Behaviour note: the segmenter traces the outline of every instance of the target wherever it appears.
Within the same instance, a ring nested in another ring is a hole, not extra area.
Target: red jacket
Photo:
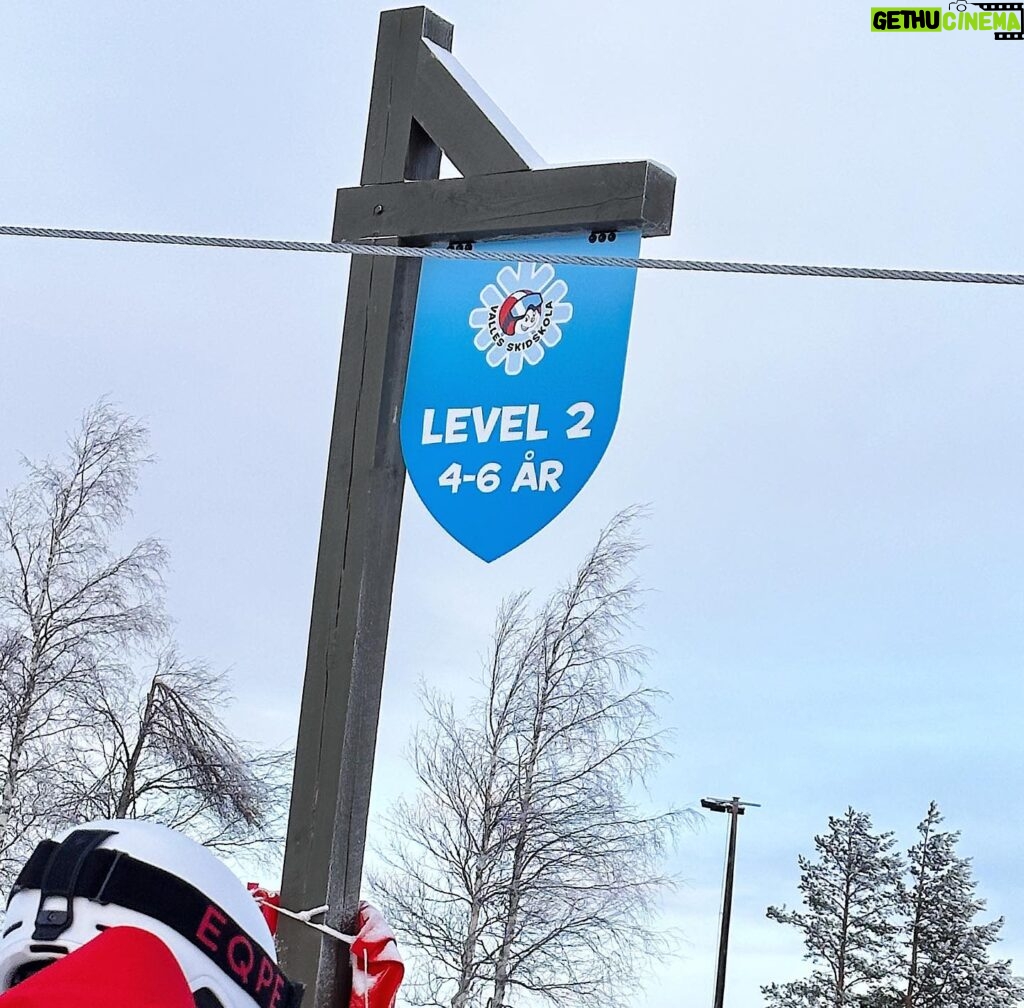
[[[0,996],[0,1008],[195,1008],[195,1002],[186,979],[171,951],[153,934],[133,927],[117,927],[108,929],[72,953],[47,966]],[[359,908],[358,933],[351,949],[353,973],[350,1008],[392,1008],[405,971],[392,930],[380,912],[365,902]]]
[[[0,996],[0,1008],[195,1008],[195,1003],[185,977],[171,951],[155,935],[130,927],[116,927],[105,931],[74,952],[46,967]]]

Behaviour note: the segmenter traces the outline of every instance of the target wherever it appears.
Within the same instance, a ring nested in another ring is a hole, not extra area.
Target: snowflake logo
[[[543,358],[547,348],[553,348],[562,338],[561,326],[570,321],[573,315],[573,305],[564,299],[568,293],[568,284],[558,277],[550,264],[519,263],[516,267],[506,266],[499,271],[495,283],[488,284],[480,292],[481,307],[472,308],[468,320],[470,327],[476,330],[474,345],[482,352],[491,367],[503,366],[507,375],[516,375],[522,371],[524,362],[536,366]]]

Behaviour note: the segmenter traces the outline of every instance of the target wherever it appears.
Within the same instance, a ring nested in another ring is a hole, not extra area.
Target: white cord
[[[326,925],[312,922],[310,918],[320,914],[326,913],[329,908],[327,905],[305,911],[295,912],[279,906],[262,899],[257,899],[257,902],[307,926],[349,945],[355,942],[357,936],[345,934]]]

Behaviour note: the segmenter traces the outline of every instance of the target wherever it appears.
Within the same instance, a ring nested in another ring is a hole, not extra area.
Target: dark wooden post
[[[346,933],[354,927],[359,895],[405,473],[400,447],[399,424],[419,276],[418,260],[356,257],[351,268],[319,547],[282,886],[282,905],[296,911],[329,904],[326,923]],[[451,56],[453,26],[421,6],[381,14],[360,187],[338,191],[333,238],[339,240],[413,242],[642,227],[646,236],[669,233],[675,178],[662,167],[646,161],[549,169]],[[348,949],[284,918],[280,934],[282,962],[288,975],[311,986],[306,1003],[311,1008],[346,1008],[350,981]],[[437,180],[442,148],[463,175],[461,179]]]
[[[420,265],[416,259],[354,258],[351,266],[319,548],[282,887],[283,904],[300,910],[330,902],[329,924],[346,932],[352,929],[357,907],[405,472],[399,442],[398,412],[402,399]],[[450,49],[452,26],[423,8],[384,13],[381,19],[361,181],[366,184],[438,177],[441,151],[412,120],[416,63],[422,37]],[[325,993],[322,999],[307,991],[307,1005],[333,1004],[329,996],[346,978],[347,950],[325,942],[322,962],[319,936],[284,918],[281,928],[282,957],[288,973]],[[345,856],[336,857],[339,839]]]

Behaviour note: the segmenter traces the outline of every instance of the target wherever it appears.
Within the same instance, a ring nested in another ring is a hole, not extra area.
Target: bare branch
[[[462,715],[448,699],[424,690],[425,722],[412,739],[409,757],[421,788],[416,798],[395,803],[388,821],[389,844],[378,853],[385,866],[370,882],[421,968],[413,983],[413,1003],[464,1008],[490,1000],[499,1006],[513,987],[561,1005],[623,1004],[626,998],[620,962],[640,949],[669,948],[672,936],[652,930],[653,907],[672,881],[660,868],[675,831],[691,814],[680,812],[643,813],[630,793],[666,755],[655,715],[661,695],[640,683],[647,651],[626,641],[641,594],[629,571],[640,547],[632,532],[638,513],[630,510],[613,519],[571,580],[531,612],[527,594],[514,595],[499,608],[478,695]]]
[[[260,753],[233,738],[219,718],[227,699],[222,680],[200,665],[182,662],[166,642],[161,577],[166,560],[164,547],[153,539],[117,546],[145,456],[148,433],[140,423],[101,401],[84,415],[62,458],[34,463],[23,460],[27,478],[0,505],[0,888],[5,890],[26,854],[41,837],[84,818],[140,815],[189,829],[196,838],[223,847],[262,846],[276,853],[289,760],[285,755]],[[138,684],[142,658],[156,652],[156,669]]]

